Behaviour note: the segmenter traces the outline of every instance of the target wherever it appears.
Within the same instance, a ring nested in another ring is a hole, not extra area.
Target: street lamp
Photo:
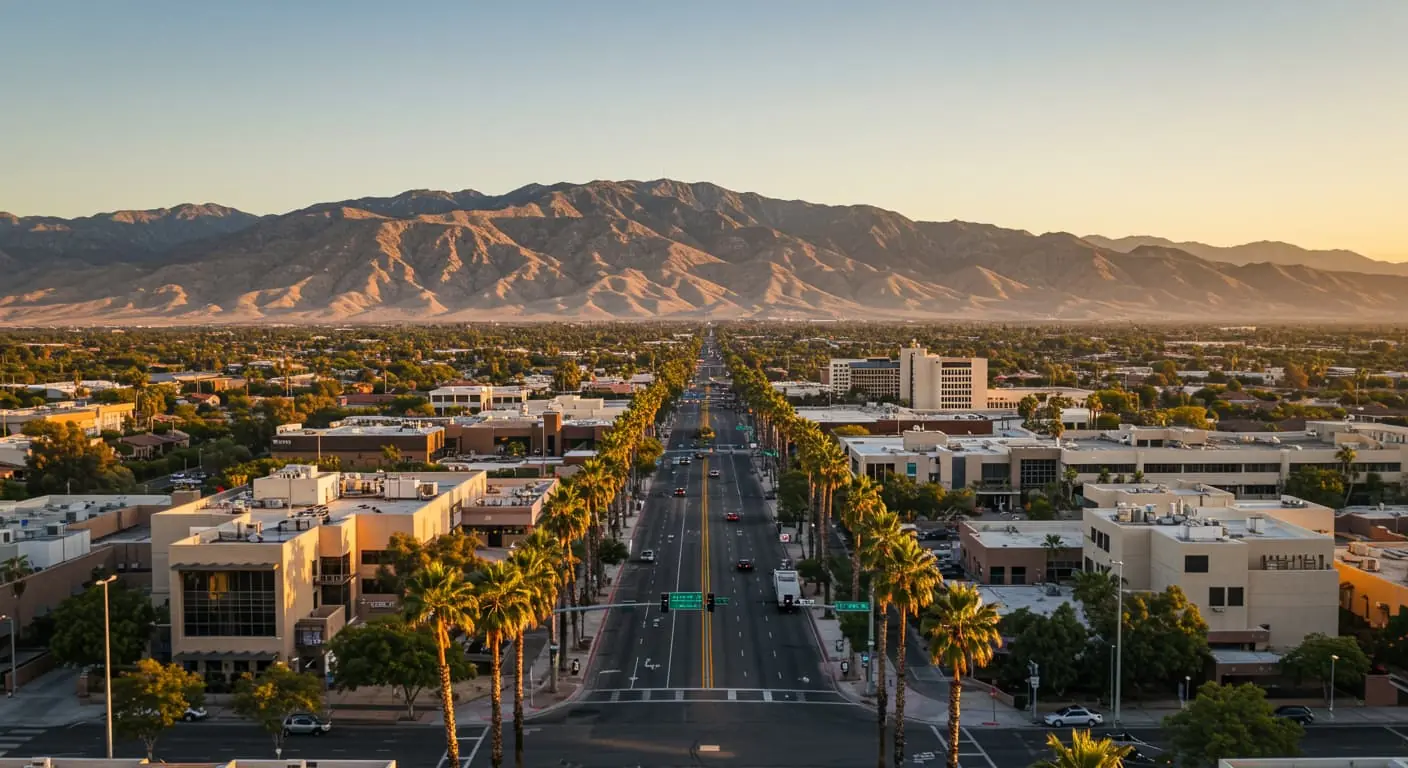
[[[4,620],[8,619],[10,626],[10,651],[11,665],[10,684],[7,693],[7,697],[13,697],[18,688],[17,665],[16,639],[17,633],[17,625],[15,617],[6,615],[0,615],[0,620]]]
[[[1334,712],[1335,694],[1335,675],[1336,663],[1340,657],[1333,654],[1330,656],[1331,664],[1330,686],[1329,697],[1329,711],[1332,717]]]
[[[1191,700],[1192,696],[1191,689],[1191,676],[1186,675],[1184,683],[1184,704]]]
[[[110,639],[109,585],[116,580],[116,573],[104,579],[99,580],[94,583],[102,586],[104,594],[104,641],[105,663],[106,752],[108,761],[113,759],[113,714]]]
[[[1114,707],[1114,720],[1117,725],[1121,724],[1120,710],[1121,706],[1122,682],[1122,662],[1123,586],[1123,560],[1111,561],[1111,564],[1118,567],[1117,578],[1116,650],[1116,657]]]

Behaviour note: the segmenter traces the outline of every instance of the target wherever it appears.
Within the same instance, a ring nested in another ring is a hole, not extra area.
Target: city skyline
[[[1275,239],[1311,248],[1347,248],[1378,259],[1408,260],[1408,238],[1396,210],[1408,196],[1408,165],[1396,135],[1408,108],[1391,97],[1390,72],[1408,70],[1408,53],[1394,43],[1408,23],[1406,7],[1362,2],[1354,15],[1321,3],[1150,8],[1091,1],[1057,9],[1030,2],[975,8],[906,3],[864,10],[832,6],[714,4],[705,9],[621,3],[589,8],[564,4],[486,9],[445,6],[414,15],[364,3],[288,8],[269,3],[194,9],[163,2],[119,9],[60,3],[12,9],[0,39],[0,63],[27,76],[14,84],[1,152],[0,209],[20,215],[82,216],[110,210],[215,202],[257,213],[281,213],[318,202],[431,188],[499,193],[533,182],[674,178],[820,203],[879,205],[918,220],[969,220],[1038,232],[1156,236],[1224,245]]]

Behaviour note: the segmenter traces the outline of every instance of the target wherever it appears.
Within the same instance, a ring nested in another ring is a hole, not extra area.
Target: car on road
[[[1069,706],[1048,714],[1043,718],[1046,725],[1059,728],[1068,725],[1080,725],[1088,727],[1103,724],[1103,718],[1101,714],[1080,706]]]
[[[706,457],[706,453],[702,451],[697,451],[695,454],[695,458],[700,458],[702,459]]]
[[[752,560],[747,558],[738,560],[736,567],[738,571],[752,571],[754,568],[754,564]]]
[[[686,496],[686,489],[682,487],[678,487],[674,489],[674,496],[678,497],[682,497]]]
[[[719,478],[721,475],[720,470],[716,469],[711,469],[708,474],[712,478]]]
[[[331,722],[317,716],[306,714],[293,714],[285,718],[283,725],[283,735],[322,735],[329,732],[332,726]]]
[[[725,517],[726,521],[732,522],[736,522],[740,520],[740,514],[736,512],[728,512]]]
[[[692,459],[688,456],[685,456],[680,458],[680,463],[684,465],[689,465],[692,463]]]
[[[182,719],[187,722],[202,721],[208,717],[208,713],[206,709],[202,707],[188,707],[184,713]]]
[[[654,551],[648,549],[641,552],[640,561],[644,563],[654,563],[656,558]]]
[[[1277,708],[1273,713],[1275,717],[1292,720],[1302,725],[1307,725],[1314,722],[1315,716],[1312,710],[1305,706],[1295,705],[1286,705]]]

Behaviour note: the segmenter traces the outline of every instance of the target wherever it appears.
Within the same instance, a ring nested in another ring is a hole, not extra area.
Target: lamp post
[[[1122,664],[1123,584],[1123,560],[1111,561],[1118,568],[1117,575],[1117,604],[1116,627],[1116,662],[1114,686],[1114,720],[1116,725],[1121,725]]]
[[[107,760],[113,760],[113,716],[110,637],[109,585],[118,578],[113,574],[94,583],[103,587],[104,597],[104,637],[105,671],[106,747]]]
[[[1336,663],[1339,657],[1333,654],[1330,656],[1331,664],[1330,686],[1329,697],[1329,711],[1333,719],[1335,699],[1335,673]]]
[[[1187,702],[1192,699],[1191,686],[1191,676],[1186,675],[1184,683],[1184,705],[1186,706]]]
[[[7,697],[13,697],[18,688],[17,665],[16,636],[17,638],[17,625],[15,617],[6,615],[0,615],[0,620],[4,620],[8,619],[10,626],[10,654],[11,666],[10,683],[7,693]]]

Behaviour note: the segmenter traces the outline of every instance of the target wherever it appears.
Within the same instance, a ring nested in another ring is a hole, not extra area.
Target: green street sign
[[[731,599],[727,597],[716,596],[715,601],[715,605],[728,605]]]
[[[773,457],[777,457],[777,451],[773,450],[764,450],[763,453],[766,456]]]
[[[702,610],[704,603],[703,592],[671,592],[669,595],[669,606],[671,610]]]
[[[865,601],[857,602],[852,602],[838,601],[834,603],[834,609],[839,612],[868,612],[870,609],[870,603]]]

